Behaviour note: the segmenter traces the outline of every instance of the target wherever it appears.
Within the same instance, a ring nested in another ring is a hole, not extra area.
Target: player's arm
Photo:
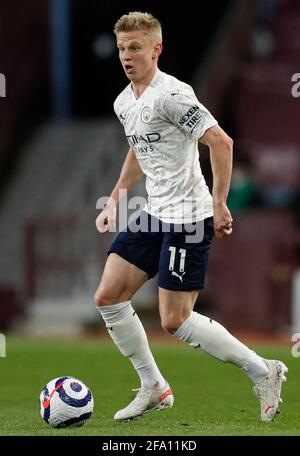
[[[103,233],[113,228],[115,222],[116,214],[116,208],[122,196],[120,190],[125,189],[129,191],[140,181],[143,175],[143,172],[136,157],[134,150],[130,148],[123,164],[119,178],[104,209],[98,216],[96,220],[96,226],[99,232]]]
[[[129,191],[134,188],[134,187],[141,179],[143,175],[143,172],[136,157],[134,149],[130,148],[128,152],[122,167],[120,175],[116,185],[112,192],[110,199],[114,200],[115,204],[119,204],[120,196],[119,189],[126,189]]]
[[[232,234],[232,216],[226,204],[229,189],[232,170],[233,140],[222,130],[220,126],[216,125],[208,129],[200,139],[200,142],[208,146],[210,150],[210,158],[213,176],[213,187],[212,194],[213,198],[214,226],[215,232],[217,239],[222,239],[226,235]]]

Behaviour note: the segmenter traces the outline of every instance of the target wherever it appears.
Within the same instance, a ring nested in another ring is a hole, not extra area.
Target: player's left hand
[[[96,223],[97,230],[101,233],[104,233],[108,231],[112,232],[115,231],[116,225],[116,207],[115,203],[106,204],[106,205],[102,211],[98,216],[95,223]]]
[[[232,226],[233,220],[230,212],[226,204],[224,203],[220,205],[214,205],[214,226],[215,234],[217,239],[221,239],[225,236],[227,236],[231,234],[233,230]]]

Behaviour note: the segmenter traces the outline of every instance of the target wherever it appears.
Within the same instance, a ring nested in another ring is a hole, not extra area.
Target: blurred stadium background
[[[292,75],[300,72],[300,0],[247,0],[206,2],[200,15],[187,5],[172,8],[165,2],[144,1],[68,0],[26,0],[26,9],[16,0],[0,0],[0,72],[6,77],[6,97],[0,98],[0,332],[34,335],[76,335],[90,331],[100,333],[104,326],[93,305],[93,297],[106,257],[106,250],[115,234],[101,235],[95,230],[96,202],[99,197],[110,194],[128,148],[122,129],[113,114],[113,100],[128,82],[119,63],[112,28],[119,16],[133,10],[150,11],[162,21],[165,48],[160,61],[160,69],[192,84],[199,99],[218,119],[220,124],[235,141],[234,172],[228,201],[234,217],[234,234],[227,240],[213,243],[206,289],[200,295],[196,308],[215,318],[231,330],[287,337],[300,330],[300,98],[292,96]],[[157,284],[155,279],[146,284],[135,297],[133,303],[148,328],[158,329]],[[211,174],[208,149],[200,146],[200,161],[207,182],[211,188]],[[132,195],[145,195],[141,184]]]

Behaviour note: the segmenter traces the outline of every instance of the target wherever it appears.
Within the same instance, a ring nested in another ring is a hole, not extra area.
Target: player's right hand
[[[233,230],[232,225],[233,221],[232,216],[226,204],[224,203],[225,204],[218,205],[214,205],[214,227],[216,238],[220,240],[222,238],[231,234]]]
[[[116,221],[116,206],[106,205],[102,211],[98,216],[95,223],[96,223],[97,230],[101,233],[105,233],[107,231],[115,231]]]

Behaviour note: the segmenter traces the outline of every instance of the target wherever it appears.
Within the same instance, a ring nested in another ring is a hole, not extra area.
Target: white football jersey
[[[130,146],[134,149],[137,158],[146,178],[146,188],[148,196],[148,201],[144,210],[166,223],[190,223],[202,220],[213,215],[212,198],[202,173],[199,161],[198,141],[207,129],[217,124],[216,120],[204,106],[197,99],[192,87],[165,73],[157,70],[149,85],[137,100],[130,83],[116,99],[114,105],[115,112],[123,126]]]

